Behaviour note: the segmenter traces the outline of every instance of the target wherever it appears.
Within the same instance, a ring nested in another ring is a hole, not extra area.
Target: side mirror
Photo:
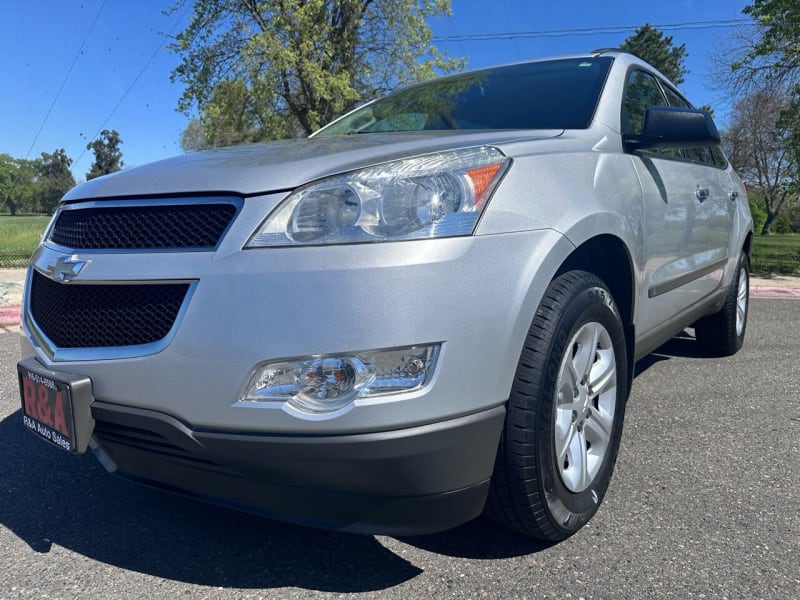
[[[658,106],[651,106],[646,109],[641,135],[623,134],[623,141],[627,150],[632,151],[647,149],[682,149],[711,146],[720,144],[720,135],[710,115],[702,110],[676,107]]]

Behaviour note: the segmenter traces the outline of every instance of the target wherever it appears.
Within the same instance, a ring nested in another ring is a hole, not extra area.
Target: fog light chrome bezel
[[[321,354],[268,361],[258,364],[251,370],[234,407],[279,408],[290,414],[303,418],[331,418],[348,412],[361,401],[365,403],[405,394],[415,394],[430,384],[436,370],[442,343],[426,344],[334,354]]]

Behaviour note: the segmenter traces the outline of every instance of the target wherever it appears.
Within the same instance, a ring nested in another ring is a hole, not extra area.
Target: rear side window
[[[670,106],[686,108],[692,108],[690,104],[669,87],[664,86],[664,90],[668,100]]]
[[[709,146],[711,147],[687,149],[683,151],[684,157],[695,162],[699,162],[724,168],[728,165],[724,154],[719,146]],[[691,104],[670,88],[665,85],[664,90],[669,102],[670,106],[692,108]]]

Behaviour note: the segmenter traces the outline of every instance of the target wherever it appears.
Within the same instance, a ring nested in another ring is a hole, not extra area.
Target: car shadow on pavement
[[[709,358],[701,352],[693,335],[685,331],[683,331],[643,358],[636,363],[634,371],[634,377],[638,377],[654,365],[660,362],[674,358]]]
[[[399,538],[404,542],[427,551],[453,557],[483,560],[508,558],[533,554],[551,547],[554,543],[527,538],[496,527],[486,519],[478,518],[457,528],[437,534],[415,537]]]
[[[0,524],[24,541],[35,552],[48,553],[54,544],[104,563],[163,578],[202,585],[231,588],[275,588],[288,587],[344,593],[383,590],[416,577],[422,571],[383,545],[377,537],[351,535],[290,525],[172,495],[131,483],[107,473],[92,456],[72,456],[39,440],[23,428],[19,409],[0,422]],[[487,558],[521,555],[536,551],[544,546],[500,531],[479,520],[448,532],[431,536],[402,539],[405,543],[442,554]]]

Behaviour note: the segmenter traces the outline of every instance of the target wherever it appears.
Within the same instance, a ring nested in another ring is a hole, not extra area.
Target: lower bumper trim
[[[327,436],[279,436],[244,433],[194,431],[178,420],[162,413],[96,401],[91,409],[97,424],[94,435],[95,450],[107,468],[126,478],[194,498],[290,522],[359,533],[401,535],[433,533],[459,525],[481,514],[485,502],[505,412],[503,405],[477,414],[419,427],[379,433]]]

